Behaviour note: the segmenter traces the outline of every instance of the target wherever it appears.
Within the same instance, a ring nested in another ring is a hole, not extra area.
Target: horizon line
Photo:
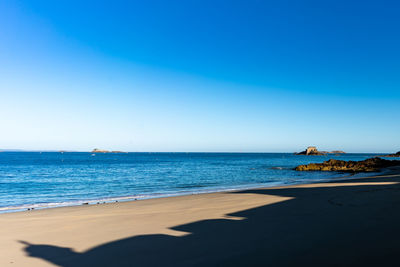
[[[265,154],[269,153],[270,154],[274,153],[278,154],[280,153],[284,154],[293,153],[297,153],[297,151],[287,151],[283,152],[271,151],[265,151],[259,152],[261,151],[253,152],[249,151],[245,152],[239,151],[122,151],[116,149],[114,153],[113,150],[106,152],[96,152],[85,150],[45,150],[13,149],[0,149],[0,152],[34,152],[69,153],[86,153],[107,154],[130,153],[183,153],[181,154],[188,153],[207,153],[212,154],[212,153],[216,154],[220,153],[233,154]],[[381,153],[383,154],[394,153],[396,152],[346,152],[342,154],[377,154]],[[331,153],[329,155],[333,155],[336,153]]]

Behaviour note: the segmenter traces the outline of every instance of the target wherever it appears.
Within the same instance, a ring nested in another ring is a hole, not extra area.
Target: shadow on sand
[[[57,265],[65,267],[102,266],[259,266],[378,266],[398,265],[400,250],[400,184],[343,186],[333,182],[331,187],[269,189],[241,191],[228,194],[253,193],[294,197],[294,199],[234,213],[228,215],[246,218],[242,220],[217,219],[200,221],[174,227],[174,230],[189,232],[189,235],[178,237],[166,235],[148,235],[136,236],[100,245],[82,253],[78,253],[69,248],[47,245],[31,244],[25,241],[20,241],[26,245],[25,250],[29,256],[40,258]],[[355,180],[340,183],[367,182],[400,182],[400,177],[374,178]]]

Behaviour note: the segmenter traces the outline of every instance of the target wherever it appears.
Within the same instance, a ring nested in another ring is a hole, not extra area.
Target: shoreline
[[[383,175],[392,170],[388,168],[386,169],[382,169],[381,172],[365,173],[356,173],[354,174],[342,173],[346,176],[332,177],[324,179],[312,180],[307,180],[303,182],[286,183],[282,182],[283,183],[277,182],[268,184],[240,185],[217,189],[206,189],[197,191],[162,193],[154,193],[145,195],[123,196],[107,197],[103,198],[82,200],[60,202],[48,203],[42,203],[26,204],[18,206],[12,206],[0,207],[0,216],[3,214],[21,212],[28,212],[36,210],[50,209],[68,207],[76,207],[86,205],[98,205],[122,202],[132,202],[150,199],[160,199],[174,197],[196,195],[241,191],[245,190],[273,188],[285,186],[292,186],[325,182],[347,180],[363,178],[379,175]],[[362,175],[362,177],[353,177],[356,175]],[[341,172],[332,172],[336,174]]]
[[[290,266],[295,263],[311,266],[323,266],[328,258],[331,265],[349,264],[357,260],[363,263],[377,264],[376,256],[381,264],[397,258],[399,236],[395,231],[400,221],[400,169],[394,169],[377,176],[347,178],[339,180],[214,193],[190,195],[93,205],[73,206],[0,214],[0,251],[0,266],[20,266],[41,267],[56,266],[73,267],[94,266],[208,266],[213,265],[234,266],[255,265]]]
[[[326,159],[318,156],[319,159],[295,156],[291,153],[261,153],[269,155],[255,156],[245,153],[241,156],[225,156],[226,153],[215,153],[222,156],[210,155],[206,153],[202,156],[176,156],[167,155],[145,156],[130,156],[104,155],[96,159],[89,152],[84,155],[67,155],[55,152],[40,156],[29,153],[23,153],[17,156],[8,156],[3,158],[2,183],[5,183],[5,193],[1,198],[0,214],[4,213],[28,211],[32,209],[54,208],[64,206],[79,206],[85,203],[92,205],[99,203],[119,201],[131,201],[154,198],[215,192],[223,192],[246,189],[327,181],[337,179],[348,174],[334,172],[328,173],[302,173],[291,170],[296,166],[314,160],[321,161]],[[347,154],[343,159],[350,160],[361,160],[371,156],[371,154]],[[38,173],[33,177],[30,173],[31,169],[26,163],[36,159],[38,166]],[[14,168],[14,164],[21,164],[23,171],[20,175]],[[147,168],[167,173],[161,176],[152,172],[148,172]],[[168,165],[158,163],[165,161],[172,163]],[[232,165],[226,164],[233,159]],[[180,172],[181,168],[189,173]],[[48,178],[55,176],[54,180]],[[131,175],[132,170],[135,174]]]

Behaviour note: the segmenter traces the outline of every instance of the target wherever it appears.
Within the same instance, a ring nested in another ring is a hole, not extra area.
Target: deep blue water
[[[295,166],[312,162],[321,162],[330,158],[349,160],[362,160],[375,155],[369,154],[347,154],[340,156],[297,156],[287,153],[142,153],[98,154],[79,152],[1,152],[0,157],[0,212],[24,210],[30,207],[47,207],[82,204],[83,202],[96,203],[100,201],[109,201],[146,198],[228,190],[233,189],[292,184],[337,178],[346,175],[342,173],[314,172],[297,172],[293,170]]]

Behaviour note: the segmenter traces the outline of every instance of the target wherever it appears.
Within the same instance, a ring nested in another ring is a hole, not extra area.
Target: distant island
[[[96,148],[92,150],[91,153],[126,153],[128,152],[118,151],[113,151],[105,150]]]
[[[307,149],[301,152],[295,153],[295,155],[318,155],[335,154],[343,154],[346,152],[340,151],[330,151],[332,152],[324,151],[318,151],[318,149],[314,146],[309,146]]]

